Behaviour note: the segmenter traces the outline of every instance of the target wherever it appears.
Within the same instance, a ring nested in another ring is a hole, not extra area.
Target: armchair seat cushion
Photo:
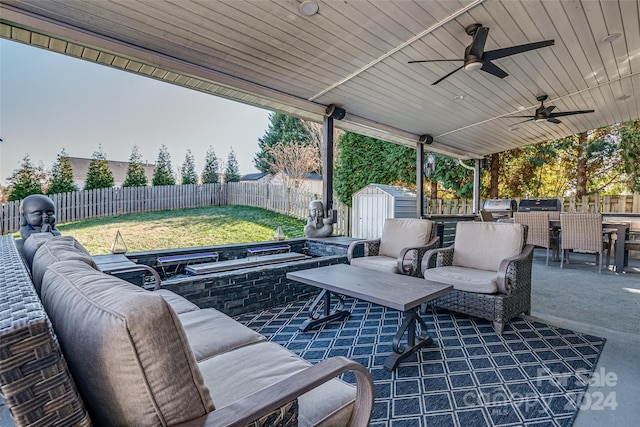
[[[456,266],[448,266],[424,270],[424,279],[453,285],[455,289],[462,291],[489,294],[494,294],[498,292],[497,279],[497,275],[496,271],[489,271]]]
[[[352,258],[350,262],[351,265],[358,267],[390,273],[398,274],[399,272],[397,268],[397,258],[393,258],[386,256],[368,256],[366,257]],[[412,264],[411,259],[405,259],[404,264],[407,269],[411,268]]]

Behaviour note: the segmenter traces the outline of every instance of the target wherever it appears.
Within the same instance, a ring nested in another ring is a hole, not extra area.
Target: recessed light
[[[463,95],[458,95],[453,98],[453,99],[457,101],[461,101],[465,99],[465,96]]]
[[[631,96],[627,94],[626,94],[624,95],[623,95],[617,98],[619,101],[623,101],[627,100],[631,98]]]
[[[318,4],[314,1],[310,0],[306,0],[299,4],[299,10],[302,15],[308,16],[312,16],[316,14],[318,12],[319,8]]]
[[[607,43],[605,42],[611,43],[621,37],[621,33],[613,33],[604,37],[602,40],[603,43]]]

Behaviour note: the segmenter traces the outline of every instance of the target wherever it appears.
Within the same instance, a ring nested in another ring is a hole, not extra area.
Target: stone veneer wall
[[[319,292],[318,288],[290,280],[285,277],[287,272],[319,267],[347,262],[346,254],[349,243],[356,239],[340,237],[330,237],[317,239],[292,239],[281,242],[268,242],[210,247],[190,248],[186,250],[164,251],[160,254],[156,253],[146,253],[128,254],[131,260],[153,266],[158,256],[213,251],[220,253],[220,260],[242,258],[246,256],[248,247],[267,246],[280,243],[290,245],[293,251],[315,256],[310,259],[211,274],[174,278],[163,281],[163,287],[183,296],[202,308],[212,307],[232,316],[262,310],[284,304],[294,300],[309,299]]]

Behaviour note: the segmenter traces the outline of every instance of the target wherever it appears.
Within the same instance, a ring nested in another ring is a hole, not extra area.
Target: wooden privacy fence
[[[114,188],[80,191],[50,196],[56,207],[57,223],[61,224],[94,218],[155,211],[172,210],[223,205],[242,205],[262,208],[301,219],[306,219],[308,215],[308,205],[313,200],[322,200],[321,195],[276,184],[254,183],[237,183]],[[640,195],[590,195],[577,199],[573,197],[562,197],[563,212],[575,212],[640,213]],[[468,215],[474,213],[471,199],[425,200],[425,214]],[[19,231],[19,201],[0,204],[0,235]],[[351,236],[351,208],[341,204],[334,195],[334,208],[337,213],[337,222],[334,226],[335,234]]]

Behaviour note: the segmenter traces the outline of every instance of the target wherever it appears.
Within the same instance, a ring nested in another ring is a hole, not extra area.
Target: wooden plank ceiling
[[[414,147],[422,134],[431,134],[436,141],[427,149],[461,158],[478,158],[490,154],[640,117],[640,11],[638,0],[537,1],[533,0],[317,1],[318,13],[308,17],[301,13],[302,0],[189,1],[127,0],[0,0],[0,36],[276,111],[320,122],[329,103],[346,108],[347,116],[335,126]],[[489,28],[485,51],[554,38],[555,45],[492,61],[510,75],[502,79],[481,71],[460,70],[435,86],[431,83],[462,65],[452,61],[408,64],[410,60],[463,58],[465,49],[473,41],[464,28],[476,22]],[[594,113],[560,117],[561,123],[527,121],[509,116],[534,114],[543,93],[549,97],[544,106],[555,106],[554,112],[594,109]],[[604,38],[617,32],[621,37],[609,42]]]

